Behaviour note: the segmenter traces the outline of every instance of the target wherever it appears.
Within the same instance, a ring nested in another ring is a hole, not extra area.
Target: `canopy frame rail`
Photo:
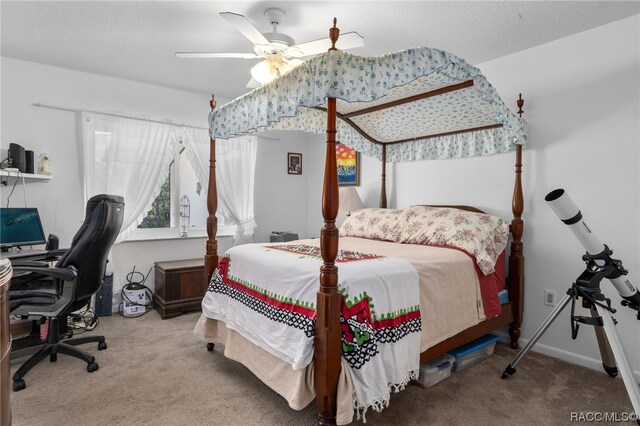
[[[347,113],[341,115],[341,118],[349,118],[378,111],[389,108],[413,102],[448,93],[470,87],[474,85],[473,80],[467,80],[462,82],[418,94],[381,104]]]
[[[388,145],[392,145],[405,143],[420,140],[430,139],[434,138],[454,135],[459,134],[476,132],[486,130],[494,129],[503,127],[503,124],[497,123],[498,124],[493,124],[471,128],[451,131],[409,138],[388,142],[384,142],[381,144]]]

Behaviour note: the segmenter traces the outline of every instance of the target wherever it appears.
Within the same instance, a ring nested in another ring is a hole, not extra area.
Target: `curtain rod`
[[[86,112],[99,114],[142,121],[173,125],[175,126],[192,128],[204,130],[209,130],[209,128],[181,123],[174,123],[169,120],[164,121],[144,118],[122,114],[111,113],[93,110],[81,109],[76,109],[72,108],[34,102],[32,106],[52,109],[77,113],[78,112]],[[257,134],[255,134],[256,137],[268,140],[274,140],[279,141],[279,138],[268,137]]]
[[[40,107],[64,111],[73,112],[75,113],[80,112],[87,112],[122,118],[132,119],[142,121],[166,124],[182,127],[195,128],[193,129],[209,130],[209,128],[181,123],[175,123],[169,120],[164,121],[138,117],[124,114],[111,113],[93,110],[81,109],[77,109],[35,102],[31,104],[36,107]]]

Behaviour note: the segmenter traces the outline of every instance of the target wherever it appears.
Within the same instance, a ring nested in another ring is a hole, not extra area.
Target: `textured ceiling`
[[[262,12],[269,7],[279,7],[288,12],[278,29],[300,42],[326,37],[334,15],[342,32],[356,31],[365,37],[365,47],[351,51],[361,55],[377,55],[411,47],[426,46],[450,51],[476,64],[640,13],[640,2],[596,1],[580,1],[412,2],[328,2],[253,2],[123,1],[107,2],[85,1],[10,2],[2,1],[0,5],[1,23],[0,55],[56,66],[198,92],[214,92],[221,97],[232,98],[245,92],[250,68],[259,60],[225,59],[181,59],[174,56],[174,51],[253,52],[251,43],[219,16],[218,12],[227,11],[243,14],[263,32],[272,31]]]

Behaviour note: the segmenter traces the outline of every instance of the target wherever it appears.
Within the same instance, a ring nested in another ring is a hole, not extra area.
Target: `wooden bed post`
[[[387,208],[386,182],[386,145],[382,143],[382,166],[381,181],[381,185],[379,205],[380,208]]]
[[[335,264],[338,248],[339,231],[335,224],[339,203],[336,152],[336,98],[328,98],[327,113],[327,129],[326,154],[322,203],[322,211],[325,223],[321,230],[320,243],[323,264],[320,269],[320,288],[317,294],[317,311],[314,345],[314,377],[319,425],[335,425],[337,408],[337,388],[341,367],[340,295],[337,290],[338,269]],[[340,35],[334,18],[334,26],[330,30],[331,50],[335,50],[335,43]]]
[[[524,223],[522,219],[522,215],[524,208],[524,202],[521,178],[522,166],[522,145],[518,144],[516,148],[515,181],[512,204],[513,219],[511,223],[511,232],[513,238],[511,244],[511,251],[509,259],[509,296],[512,302],[513,310],[513,323],[510,324],[509,332],[511,340],[510,345],[513,349],[519,348],[518,341],[521,333],[520,329],[523,316],[524,300],[524,266],[523,245],[521,239],[524,227]],[[522,117],[524,101],[520,93],[517,103],[519,116]]]
[[[206,278],[206,282],[209,282],[218,263],[217,242],[216,238],[217,230],[217,221],[216,214],[218,201],[217,198],[217,190],[215,170],[215,139],[210,139],[209,177],[207,195],[207,208],[208,212],[207,223],[207,233],[208,237],[206,245],[206,254],[204,258]],[[216,106],[216,102],[213,95],[210,101],[210,105],[212,112]]]

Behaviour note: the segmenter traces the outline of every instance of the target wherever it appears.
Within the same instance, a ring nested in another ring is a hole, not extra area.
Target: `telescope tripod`
[[[624,353],[623,347],[615,327],[617,322],[612,315],[617,311],[611,307],[611,301],[602,294],[600,287],[600,281],[604,278],[615,278],[626,273],[620,261],[614,260],[600,267],[595,262],[601,260],[600,255],[592,256],[588,254],[582,258],[587,262],[587,267],[569,289],[563,298],[541,325],[530,340],[519,352],[502,373],[502,380],[516,373],[516,366],[520,361],[531,349],[559,315],[566,306],[571,302],[571,319],[572,339],[576,340],[580,323],[594,326],[595,331],[604,369],[610,377],[616,377],[620,372],[635,413],[640,414],[640,385],[634,377],[633,372]],[[590,311],[591,317],[575,315],[575,303],[580,298],[582,302],[582,306]],[[638,311],[638,320],[640,320],[640,312],[639,307],[623,301],[623,306],[627,306]]]

